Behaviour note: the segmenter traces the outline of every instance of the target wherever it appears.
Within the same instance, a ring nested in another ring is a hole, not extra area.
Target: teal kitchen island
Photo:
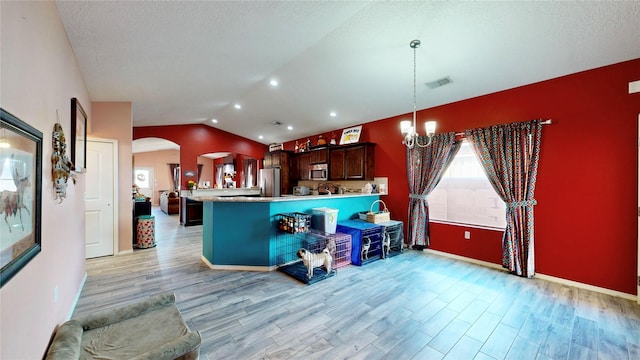
[[[314,208],[331,208],[338,209],[338,221],[357,218],[359,212],[369,210],[373,202],[379,199],[379,194],[347,194],[343,195],[294,196],[276,197],[214,197],[194,196],[192,200],[203,201],[203,247],[202,260],[212,269],[260,271],[270,271],[277,268],[276,245],[278,237],[282,235],[277,228],[276,222],[280,214],[289,213],[302,213],[311,214]],[[374,211],[379,210],[376,203]]]

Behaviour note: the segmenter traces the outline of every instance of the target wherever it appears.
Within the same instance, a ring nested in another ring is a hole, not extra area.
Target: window
[[[430,220],[497,228],[505,228],[506,224],[505,213],[505,204],[494,190],[489,181],[469,142],[463,141],[460,149],[440,182],[428,197]]]

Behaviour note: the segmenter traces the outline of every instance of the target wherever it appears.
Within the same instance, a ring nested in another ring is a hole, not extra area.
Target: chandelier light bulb
[[[436,121],[428,121],[426,122],[425,123],[425,129],[427,136],[431,137],[432,136],[435,134],[436,128]]]

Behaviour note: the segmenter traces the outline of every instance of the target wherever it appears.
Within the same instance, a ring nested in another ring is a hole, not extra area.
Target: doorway
[[[118,205],[115,188],[117,181],[117,140],[95,139],[87,139],[87,161],[85,203],[85,246],[86,250],[85,257],[90,258],[112,255],[117,252],[116,244],[118,244],[118,226],[116,212]]]
[[[150,198],[150,202],[153,203],[154,201],[153,191],[154,185],[154,172],[153,168],[149,167],[134,167],[134,183],[138,189],[138,193],[143,195],[148,198]]]

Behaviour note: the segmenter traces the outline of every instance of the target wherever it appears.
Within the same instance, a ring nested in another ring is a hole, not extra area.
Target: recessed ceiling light
[[[263,139],[263,136],[261,135],[258,136],[259,139]]]
[[[236,103],[234,106],[234,108],[239,109],[243,108],[242,107],[239,103]]]
[[[290,124],[287,128],[289,130],[293,130],[293,128]]]
[[[335,112],[330,112],[329,116],[330,115],[332,117],[336,117],[337,115],[337,113]]]
[[[218,120],[214,118],[213,119],[212,117],[211,122],[216,123],[218,123]]]
[[[270,85],[275,87],[278,86],[278,81],[274,79],[273,78],[270,82]]]

